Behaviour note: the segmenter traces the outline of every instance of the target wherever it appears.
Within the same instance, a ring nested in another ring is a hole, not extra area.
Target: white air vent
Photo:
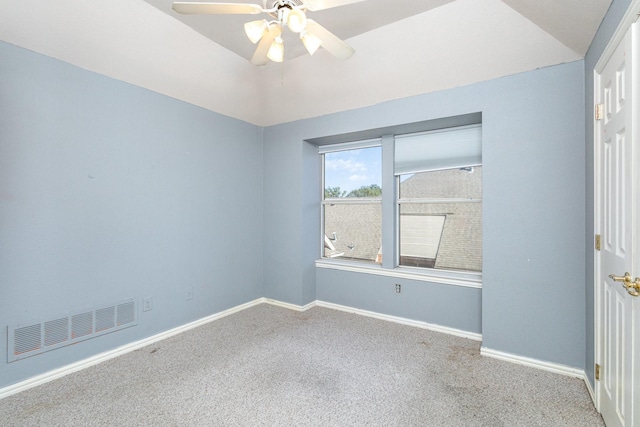
[[[129,301],[131,302],[124,303],[117,305],[116,322],[116,326],[120,326],[124,325],[129,324],[135,321],[135,305],[133,301]]]
[[[74,339],[86,336],[92,334],[94,329],[93,326],[93,311],[87,312],[78,314],[71,316],[71,321],[72,325],[71,330],[71,339]]]
[[[96,323],[95,331],[99,332],[111,329],[115,326],[115,305],[110,307],[103,308],[95,311],[95,325]]]
[[[69,329],[69,321],[67,317],[54,320],[48,321],[44,323],[44,343],[45,347],[50,346],[64,342],[68,339]]]
[[[137,324],[136,303],[134,299],[128,299],[117,303],[101,306],[64,315],[57,316],[40,321],[8,325],[8,335],[7,362],[11,362],[101,335],[129,327]]]
[[[41,350],[42,346],[41,339],[42,329],[40,324],[36,324],[19,328],[15,331],[14,340],[14,354],[22,354]]]

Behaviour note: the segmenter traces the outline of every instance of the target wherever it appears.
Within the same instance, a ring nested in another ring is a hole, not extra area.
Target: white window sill
[[[379,264],[357,262],[329,259],[320,259],[315,262],[316,268],[322,268],[354,272],[414,280],[465,287],[482,288],[482,273],[470,273],[459,271],[452,271],[414,268],[408,267],[397,267],[393,269],[382,268]]]

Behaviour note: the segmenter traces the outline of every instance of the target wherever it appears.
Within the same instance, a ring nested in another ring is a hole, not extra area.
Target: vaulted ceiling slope
[[[286,42],[286,62],[257,67],[248,63],[254,48],[243,33],[242,24],[255,18],[244,16],[183,16],[171,11],[171,0],[67,0],[60,2],[41,0],[0,1],[0,40],[56,58],[86,69],[176,98],[231,117],[264,126],[368,106],[391,100],[469,84],[583,58],[612,0],[371,0],[309,14],[312,18],[349,43],[357,51],[350,59],[341,62],[321,49],[312,56],[305,54],[301,44]],[[245,3],[253,0],[225,0]]]

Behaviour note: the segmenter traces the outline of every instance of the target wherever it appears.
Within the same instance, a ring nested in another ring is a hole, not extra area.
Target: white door
[[[640,273],[638,242],[638,193],[640,189],[638,182],[640,164],[638,160],[639,142],[636,116],[640,113],[637,96],[640,52],[639,24],[634,24],[610,58],[597,78],[596,98],[603,107],[602,116],[596,126],[596,145],[598,152],[597,175],[599,191],[598,228],[601,235],[601,246],[597,282],[597,301],[599,345],[596,361],[600,364],[600,379],[597,384],[599,408],[608,427],[623,426],[640,426],[640,415],[639,400],[635,393],[640,393],[640,356],[638,352],[640,337],[640,297],[631,295],[640,293],[640,278],[637,290],[633,281]]]

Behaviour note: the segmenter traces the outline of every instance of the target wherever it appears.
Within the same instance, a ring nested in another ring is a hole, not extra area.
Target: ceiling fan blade
[[[365,0],[302,0],[308,10],[313,11],[317,11],[335,7],[347,5],[353,3],[364,1]]]
[[[261,6],[254,4],[230,3],[195,2],[174,2],[172,8],[177,12],[183,14],[257,14],[262,12],[263,10]]]
[[[271,24],[268,28],[266,32],[261,39],[251,59],[251,63],[255,65],[263,65],[267,64],[269,60],[267,55],[270,47],[276,37],[280,35],[281,31],[280,27],[276,24]]]
[[[307,22],[306,32],[315,36],[322,41],[322,47],[340,60],[345,60],[352,56],[355,51],[353,48],[316,22],[309,19]]]

